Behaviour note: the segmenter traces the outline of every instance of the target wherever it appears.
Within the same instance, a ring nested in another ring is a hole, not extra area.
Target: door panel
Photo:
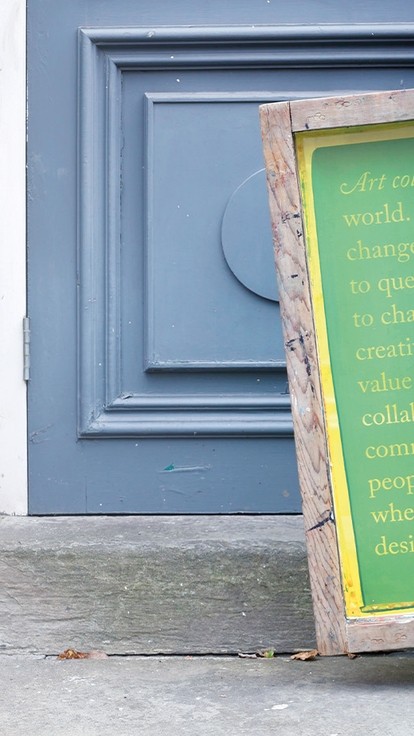
[[[233,4],[234,24],[217,28],[204,27],[224,18],[218,4],[192,4],[192,27],[164,27],[171,17],[168,3],[140,3],[139,26],[135,5],[124,0],[115,6],[101,0],[69,3],[32,0],[29,4],[29,302],[33,336],[32,377],[29,393],[30,513],[168,513],[297,512],[300,508],[277,294],[273,287],[272,245],[266,211],[257,105],[264,101],[368,87],[364,69],[332,68],[334,45],[315,68],[315,47],[303,45],[307,62],[291,44],[275,46],[275,29],[238,28],[254,9],[258,23],[268,17],[260,3]],[[371,69],[370,88],[396,87],[400,83],[401,69]],[[152,27],[140,27],[151,12]]]

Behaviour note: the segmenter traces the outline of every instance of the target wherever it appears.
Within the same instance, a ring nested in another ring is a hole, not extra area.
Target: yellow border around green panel
[[[412,134],[412,123],[391,123],[393,124],[362,126],[348,128],[308,131],[295,134],[295,141],[306,239],[307,257],[321,382],[334,509],[342,576],[346,615],[351,618],[363,618],[390,614],[414,612],[414,603],[364,607],[349,496],[332,374],[327,332],[318,243],[312,184],[312,158],[315,150],[322,147],[379,141],[406,137]]]

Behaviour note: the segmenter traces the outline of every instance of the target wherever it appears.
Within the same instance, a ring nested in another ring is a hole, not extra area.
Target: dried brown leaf
[[[81,652],[71,648],[66,649],[66,650],[59,654],[57,658],[60,660],[73,659],[84,659],[88,657],[88,654],[84,652]]]
[[[313,650],[306,651],[302,651],[295,654],[290,657],[291,660],[312,661],[316,659],[316,658],[319,654],[317,649],[313,649]]]
[[[97,650],[93,650],[89,652],[83,652],[70,648],[59,654],[57,658],[60,660],[75,659],[105,659],[109,656],[103,651]]]

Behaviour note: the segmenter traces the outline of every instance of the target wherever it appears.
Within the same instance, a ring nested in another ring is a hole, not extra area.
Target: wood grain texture
[[[293,132],[319,129],[403,121],[414,119],[414,89],[403,90],[321,98],[293,101],[290,105],[292,123],[291,128]]]
[[[397,616],[389,616],[385,617],[354,620],[347,621],[347,630],[348,648],[350,652],[354,652],[365,651],[363,652],[386,651],[392,649],[404,649],[414,647],[414,616],[410,615],[404,616],[401,615]]]
[[[332,504],[318,364],[301,216],[300,196],[296,168],[293,134],[299,131],[355,125],[365,125],[403,121],[414,119],[414,90],[399,91],[269,104],[261,107],[262,131],[282,317],[285,340],[300,481],[303,505],[318,647],[322,655],[344,652],[377,651],[414,647],[414,616],[401,614],[346,620],[343,597],[335,527],[331,519]]]
[[[296,166],[289,103],[276,103],[260,107],[264,155],[266,168],[281,312],[285,342],[300,483],[302,495],[312,594],[314,606],[318,650],[323,654],[338,654],[346,651],[344,607],[341,586],[335,527],[331,519],[332,503],[328,473],[328,466],[315,336],[313,324],[301,213],[300,197],[296,173]]]

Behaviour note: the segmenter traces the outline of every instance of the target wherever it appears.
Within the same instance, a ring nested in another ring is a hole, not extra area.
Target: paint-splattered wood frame
[[[414,120],[414,90],[395,91],[268,104],[261,106],[260,112],[281,310],[290,387],[300,485],[301,489],[318,649],[321,654],[330,655],[351,652],[374,651],[414,647],[414,615],[401,614],[362,618],[346,618],[336,531],[332,513],[332,493],[327,450],[320,377],[309,282],[294,136],[299,132]]]

